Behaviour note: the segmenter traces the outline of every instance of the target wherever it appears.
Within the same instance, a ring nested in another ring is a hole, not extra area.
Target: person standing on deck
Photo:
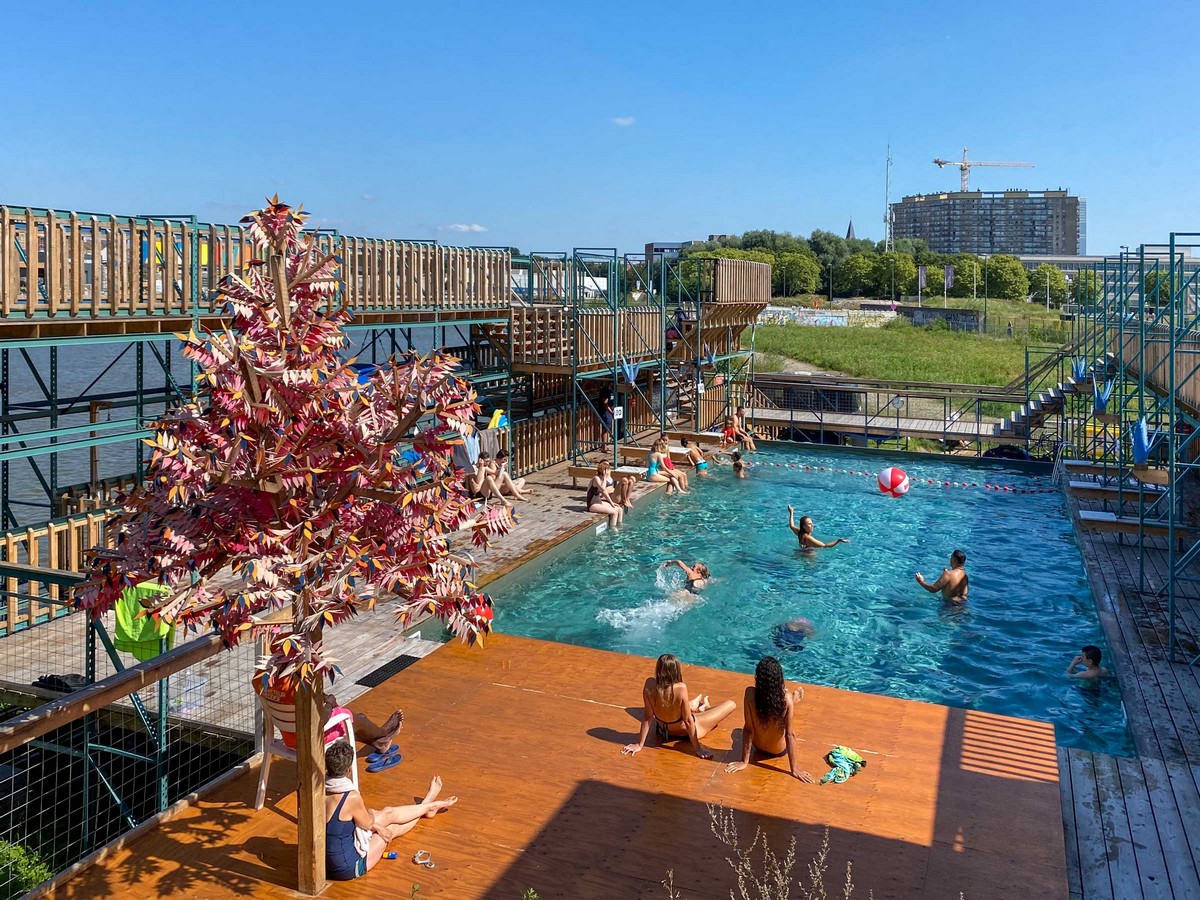
[[[965,568],[966,554],[961,550],[955,549],[950,558],[950,567],[945,570],[935,583],[928,583],[920,572],[915,573],[915,580],[922,587],[931,593],[941,592],[943,599],[947,602],[959,603],[967,601],[969,588],[969,578]]]

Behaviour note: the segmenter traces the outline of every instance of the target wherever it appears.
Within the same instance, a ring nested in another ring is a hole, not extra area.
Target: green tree
[[[1087,269],[1081,271],[1076,274],[1070,285],[1070,297],[1073,303],[1093,303],[1099,298],[1101,285],[1101,278],[1095,271]]]
[[[1152,270],[1146,273],[1143,283],[1145,305],[1149,308],[1156,308],[1166,305],[1169,301],[1171,296],[1170,273],[1165,270]]]
[[[835,269],[851,254],[844,238],[834,233],[817,229],[813,231],[808,241],[810,249],[820,262],[823,272],[827,273],[831,268]]]
[[[908,255],[915,260],[919,256],[928,253],[929,249],[927,242],[923,239],[917,238],[901,238],[895,240],[893,245],[895,252]]]
[[[729,248],[721,248],[713,250],[703,251],[690,254],[688,259],[725,258],[741,259],[775,265],[775,258],[771,253],[764,250],[752,250]]]
[[[910,286],[915,294],[916,266],[911,254],[894,252],[880,254],[872,258],[871,289],[874,296],[900,299],[908,293]]]
[[[765,250],[776,256],[785,253],[801,252],[808,247],[807,243],[802,237],[798,237],[788,232],[778,232],[771,230],[760,229],[745,232],[741,237],[739,245],[742,249],[750,250],[754,249]]]
[[[773,269],[775,286],[774,293],[778,296],[794,296],[800,294],[815,293],[820,286],[821,274],[820,263],[806,247],[803,251],[782,253],[777,258]]]
[[[847,297],[852,296],[860,296],[872,287],[872,277],[873,271],[872,258],[864,253],[854,253],[841,262],[835,271],[834,284],[834,292],[839,296]]]
[[[1017,301],[1027,299],[1029,292],[1029,279],[1027,271],[1015,256],[1007,255],[996,255],[988,258],[985,263],[985,271],[988,293],[992,297]]]
[[[1029,289],[1032,294],[1032,301],[1043,305],[1047,303],[1047,292],[1049,292],[1049,301],[1051,305],[1060,306],[1066,301],[1068,294],[1068,285],[1064,274],[1057,268],[1048,264],[1040,264],[1029,277]]]

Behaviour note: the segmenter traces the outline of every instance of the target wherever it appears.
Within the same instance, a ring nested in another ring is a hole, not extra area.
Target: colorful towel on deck
[[[853,750],[847,747],[838,745],[825,756],[825,761],[833,768],[819,780],[821,784],[831,783],[842,783],[855,774],[868,763]]]

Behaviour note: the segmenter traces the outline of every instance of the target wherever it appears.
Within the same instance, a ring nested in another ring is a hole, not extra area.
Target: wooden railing
[[[94,511],[52,521],[43,525],[5,534],[0,540],[0,553],[4,562],[40,569],[82,572],[86,562],[86,552],[93,547],[112,545],[108,527],[109,511]],[[69,613],[71,608],[57,584],[40,582],[34,576],[26,579],[11,576],[4,579],[3,602],[0,606],[0,635],[7,635],[18,629],[31,626]]]
[[[578,324],[574,325],[572,309],[559,305],[513,306],[509,334],[513,364],[572,367],[572,355],[578,347],[578,365],[611,364],[618,356],[630,361],[657,356],[663,351],[664,335],[661,312],[656,306],[620,307],[617,320],[618,330],[614,333],[614,311],[606,308],[583,308],[578,311]]]
[[[523,475],[569,459],[574,443],[571,439],[571,413],[565,409],[516,423],[512,426],[512,466],[514,475]],[[603,439],[603,429],[598,419],[588,411],[579,415],[580,442],[597,442]]]
[[[1123,360],[1128,369],[1135,375],[1142,369],[1146,374],[1146,379],[1159,392],[1165,394],[1171,389],[1170,363],[1167,358],[1170,350],[1171,335],[1167,328],[1147,329],[1144,349],[1139,359],[1138,353],[1140,336],[1136,333],[1124,335]],[[1178,400],[1194,412],[1200,412],[1200,332],[1190,332],[1176,343],[1174,354],[1174,366]],[[1113,353],[1118,349],[1114,340]]]
[[[226,273],[243,274],[255,254],[247,235],[240,226],[202,224],[189,220],[85,214],[0,206],[0,318],[81,318],[209,315],[219,313],[224,305],[215,291]],[[506,251],[450,247],[426,243],[360,238],[316,231],[317,246],[342,258],[343,302],[354,312],[507,310],[510,300],[511,255]]]
[[[713,301],[719,303],[769,303],[772,295],[772,269],[769,264],[739,259],[718,258],[713,260],[714,265],[713,274]]]

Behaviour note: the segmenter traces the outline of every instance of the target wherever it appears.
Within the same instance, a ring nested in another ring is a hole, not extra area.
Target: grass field
[[[817,367],[860,377],[896,380],[1003,386],[1025,372],[1025,344],[1021,341],[937,329],[913,327],[898,321],[882,328],[852,328],[768,325],[756,328],[755,351],[766,355],[802,361]]]

